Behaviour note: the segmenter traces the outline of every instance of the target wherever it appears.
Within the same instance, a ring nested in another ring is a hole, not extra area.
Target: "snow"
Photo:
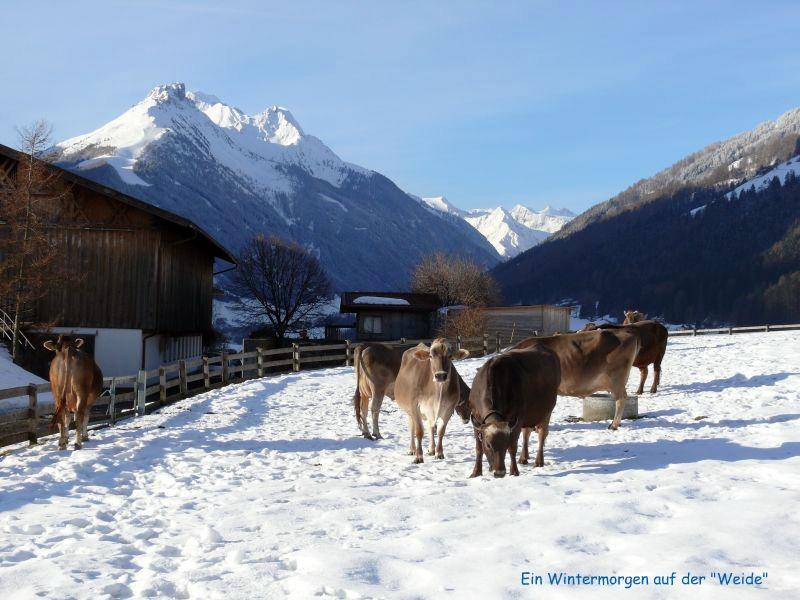
[[[0,586],[6,598],[51,597],[291,598],[330,597],[475,598],[524,597],[530,590],[519,587],[520,571],[655,575],[688,570],[702,575],[717,569],[768,571],[769,597],[793,598],[800,584],[795,561],[800,551],[800,478],[798,332],[764,333],[670,339],[659,394],[640,398],[640,411],[648,415],[611,433],[604,423],[567,422],[566,417],[581,411],[578,399],[562,398],[555,409],[542,470],[522,465],[520,477],[468,479],[475,447],[470,429],[454,417],[445,438],[446,459],[413,466],[407,454],[407,419],[392,400],[385,400],[381,429],[388,438],[375,443],[359,437],[352,412],[353,368],[339,368],[270,377],[215,390],[112,428],[96,430],[82,451],[57,452],[53,436],[34,448],[20,446],[0,460]],[[547,588],[547,598],[618,598],[616,589]],[[456,364],[468,383],[484,359],[467,359]],[[692,598],[720,598],[716,584],[692,588]],[[630,597],[673,597],[677,591],[649,588]],[[745,590],[726,590],[725,597],[745,597]]]
[[[375,296],[360,296],[352,300],[354,304],[388,305],[409,306],[410,304],[407,300],[398,298]]]
[[[701,213],[706,209],[707,205],[705,204],[688,211],[691,217],[695,217],[698,213]]]
[[[451,204],[445,196],[427,197],[418,198],[420,197],[411,196],[430,208],[443,213],[450,214],[460,217],[464,217],[467,213]]]
[[[800,173],[800,155],[799,155],[771,169],[764,174],[749,180],[737,187],[726,195],[727,199],[732,199],[738,196],[741,192],[755,187],[756,192],[766,188],[776,176],[783,185],[789,173],[795,173],[796,175]]]
[[[6,347],[0,344],[0,389],[14,388],[32,383],[37,384],[46,382],[39,377],[14,364]],[[8,399],[0,400],[0,413],[28,407],[28,398],[26,397]],[[46,406],[52,403],[52,398],[50,394],[42,394],[37,400],[42,404]]]
[[[487,213],[473,212],[464,219],[482,234],[493,246],[501,256],[510,258],[528,249],[544,240],[550,234],[546,232],[533,229],[518,221],[507,211],[502,207],[498,207]]]

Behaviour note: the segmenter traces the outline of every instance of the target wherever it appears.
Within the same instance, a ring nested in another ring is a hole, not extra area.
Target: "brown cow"
[[[422,450],[423,420],[427,421],[431,438],[428,454],[440,459],[444,458],[442,442],[448,422],[457,405],[462,402],[461,380],[453,364],[453,360],[464,358],[470,354],[466,349],[454,350],[451,344],[443,338],[436,338],[428,349],[423,343],[404,352],[400,371],[395,382],[395,399],[399,406],[408,414],[411,438],[409,454],[414,456],[414,463],[423,463]]]
[[[640,336],[640,348],[633,365],[640,370],[640,382],[636,394],[641,395],[644,389],[644,385],[648,376],[648,368],[652,363],[654,370],[654,378],[649,392],[655,394],[660,383],[661,365],[666,350],[668,338],[668,330],[660,323],[651,320],[637,321],[627,325],[600,324],[588,323],[582,331],[589,331],[599,329],[626,329],[635,333]]]
[[[73,341],[60,335],[55,342],[47,340],[44,344],[45,348],[56,353],[50,364],[49,377],[55,404],[55,410],[50,428],[60,427],[59,449],[66,449],[68,438],[68,432],[71,416],[75,418],[76,434],[75,449],[81,449],[83,440],[88,439],[87,429],[91,406],[102,392],[103,378],[101,371],[91,356],[79,349],[83,344],[83,340],[79,338]]]
[[[608,428],[614,430],[619,427],[624,406],[627,399],[626,386],[632,365],[639,350],[639,337],[636,333],[623,329],[605,329],[546,337],[535,337],[526,339],[513,346],[512,350],[544,346],[554,351],[559,358],[561,370],[561,378],[558,391],[560,395],[584,397],[599,391],[608,391],[616,402],[615,416]],[[530,432],[525,431],[525,442],[520,462],[524,464],[528,457],[527,442]]]
[[[379,415],[384,396],[394,397],[394,384],[399,372],[405,348],[377,343],[356,346],[354,353],[354,364],[357,383],[353,400],[357,422],[365,439],[382,439],[379,428]],[[373,431],[371,435],[367,420],[367,414],[371,399]]]
[[[353,401],[357,423],[366,439],[382,439],[379,428],[379,415],[384,396],[394,399],[394,384],[400,369],[403,354],[408,346],[393,346],[377,343],[372,343],[367,345],[358,345],[354,350],[354,361],[357,383]],[[470,389],[459,375],[459,387],[461,394],[461,400],[456,406],[457,412],[465,423],[469,422],[469,406],[468,402]],[[374,433],[370,434],[366,416],[370,406],[370,399],[372,399],[371,408]]]
[[[470,478],[482,475],[482,454],[486,454],[490,467],[495,477],[505,477],[505,453],[509,454],[511,476],[519,475],[516,456],[520,432],[523,427],[527,431],[535,427],[538,432],[539,443],[535,466],[540,467],[544,465],[543,456],[544,445],[548,432],[551,413],[556,404],[561,372],[559,359],[555,352],[543,345],[524,350],[515,350],[492,357],[479,369],[474,379],[470,399],[476,447],[476,462]]]

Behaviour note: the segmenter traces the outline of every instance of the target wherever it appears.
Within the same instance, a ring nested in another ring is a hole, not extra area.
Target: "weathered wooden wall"
[[[500,334],[503,340],[509,340],[515,342],[534,335],[550,335],[556,332],[564,332],[569,331],[569,308],[546,305],[537,305],[533,306],[513,307],[493,307],[484,311],[485,321],[484,329],[492,336]]]

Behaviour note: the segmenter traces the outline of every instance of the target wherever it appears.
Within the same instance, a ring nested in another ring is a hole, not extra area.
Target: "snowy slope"
[[[795,156],[789,160],[780,164],[761,175],[748,180],[737,187],[726,195],[729,199],[738,196],[741,192],[754,187],[757,192],[767,187],[776,176],[783,185],[789,173],[793,173],[797,177],[800,173],[800,156]]]
[[[44,383],[43,379],[27,371],[18,365],[14,364],[8,351],[4,345],[0,344],[0,389],[12,388],[27,385],[31,383],[37,384]],[[17,398],[0,400],[0,413],[21,408],[28,406],[28,400],[26,396],[25,398]],[[51,394],[42,394],[39,399],[41,403],[46,405],[52,403],[52,399]]]
[[[580,413],[579,399],[561,398],[554,412],[542,470],[523,465],[520,478],[468,480],[475,447],[470,429],[454,418],[444,440],[446,459],[411,465],[406,418],[391,399],[384,402],[383,441],[369,442],[358,436],[351,405],[353,374],[350,367],[272,377],[213,391],[110,429],[97,430],[82,451],[58,453],[54,437],[33,448],[21,447],[0,461],[0,585],[5,598],[55,597],[284,598],[612,598],[701,598],[795,598],[800,585],[796,564],[800,549],[800,483],[798,332],[671,339],[663,367],[662,390],[639,400],[644,417],[610,433],[604,423],[567,422],[567,416]],[[726,570],[768,572],[767,592],[743,588],[720,590],[716,582],[688,588],[521,588],[520,571],[653,576]],[[457,363],[466,380],[471,381],[482,358]]]
[[[233,251],[257,233],[275,234],[298,241],[315,251],[339,288],[396,289],[407,284],[408,274],[423,253],[438,250],[468,255],[489,267],[499,261],[495,251],[481,236],[459,221],[430,218],[430,212],[379,173],[343,161],[319,139],[304,132],[289,110],[275,105],[253,116],[208,94],[187,91],[183,83],[158,86],[122,115],[92,132],[55,145],[58,163],[87,177],[193,220]]]

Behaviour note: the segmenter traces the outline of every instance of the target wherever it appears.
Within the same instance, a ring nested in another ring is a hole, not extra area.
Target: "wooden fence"
[[[277,373],[322,368],[339,365],[352,365],[353,351],[357,343],[346,342],[340,344],[294,345],[284,348],[236,353],[223,353],[217,356],[183,360],[151,370],[141,370],[135,375],[104,378],[104,394],[94,403],[90,424],[114,424],[121,419],[144,415],[178,400],[212,389]],[[0,412],[3,407],[3,401],[16,398],[27,398],[27,407],[0,413],[0,447],[26,441],[34,445],[40,437],[50,434],[49,424],[52,413],[39,404],[40,395],[52,392],[49,382],[0,390]],[[684,336],[800,330],[800,324],[670,331],[669,336]],[[472,338],[458,337],[455,341],[457,348],[467,348],[473,356],[482,356],[502,350],[502,336],[498,333],[490,339],[489,334]],[[430,343],[431,339],[415,340],[401,339],[387,344],[396,345],[414,345],[420,342]]]

